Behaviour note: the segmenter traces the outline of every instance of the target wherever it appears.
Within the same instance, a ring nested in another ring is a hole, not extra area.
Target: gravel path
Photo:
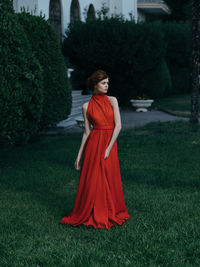
[[[158,122],[158,121],[162,122],[178,120],[183,120],[187,121],[190,119],[177,116],[171,115],[165,112],[157,110],[150,110],[147,112],[137,112],[133,110],[120,110],[122,126],[122,131],[129,128],[132,128],[145,125],[146,124],[152,122]],[[67,129],[62,130],[62,133],[82,133],[84,131],[79,126],[75,125],[70,128],[65,128]],[[56,134],[55,129],[54,132],[48,133],[51,134]],[[60,129],[59,132],[56,133],[61,133]]]
[[[157,110],[151,110],[147,112],[137,112],[129,110],[127,111],[122,111],[121,113],[121,117],[122,125],[123,129],[131,128],[139,126],[142,126],[150,122],[158,122],[158,121],[162,122],[178,120],[189,120],[189,118],[185,118],[177,116],[171,115],[165,112]]]

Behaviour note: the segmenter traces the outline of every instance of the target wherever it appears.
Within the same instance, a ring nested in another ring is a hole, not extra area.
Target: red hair
[[[92,74],[87,80],[87,88],[90,90],[94,90],[95,85],[96,85],[101,81],[105,79],[109,78],[109,77],[105,71],[101,70],[98,70],[93,73]]]

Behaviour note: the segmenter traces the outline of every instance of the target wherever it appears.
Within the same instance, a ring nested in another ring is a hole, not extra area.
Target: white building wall
[[[70,21],[70,9],[71,1],[62,0],[62,4],[63,12],[62,11],[63,17],[63,29],[64,29],[63,33],[64,35],[65,31],[67,28]]]
[[[62,0],[63,14],[63,28],[66,29],[67,29],[68,25],[70,22],[70,11],[71,1]],[[80,9],[81,17],[81,21],[82,19],[84,22],[85,17],[84,10],[85,6],[88,10],[90,4],[93,4],[96,12],[96,2],[98,1],[94,0],[79,0]]]
[[[45,15],[45,19],[48,19],[49,17],[49,8],[50,0],[38,0],[38,14],[39,16],[42,11],[42,15]]]
[[[138,0],[134,0],[134,11],[133,15],[134,14],[135,21],[137,24],[138,18],[138,10],[137,6]]]
[[[131,12],[135,19],[136,22],[137,20],[137,0],[123,0],[122,3],[122,12],[126,19],[130,19],[129,13]]]
[[[109,3],[109,11],[110,15],[113,14],[115,15],[123,13],[122,12],[122,0],[111,0]]]
[[[87,8],[88,9],[90,4],[93,4],[95,8],[95,1],[93,0],[94,1],[83,0],[79,0],[81,15],[81,20],[85,21],[84,20],[84,9]]]
[[[140,11],[138,9],[138,22],[144,22],[146,19],[145,15]]]
[[[14,0],[13,3],[13,7],[15,12],[18,12],[18,0]]]
[[[29,12],[33,14],[38,15],[38,0],[14,0],[13,3],[13,5],[15,12],[20,12],[22,7],[24,7],[26,11],[28,10]]]
[[[94,4],[95,11],[101,10],[103,2],[109,9],[109,15],[114,14],[122,14],[124,15],[126,19],[130,19],[129,13],[132,12],[132,13],[137,23],[137,0],[79,0],[80,8],[81,18],[84,22],[85,17],[84,12],[84,7],[88,8],[90,4]],[[30,12],[34,13],[36,7],[36,11],[35,15],[41,15],[39,14],[45,15],[45,19],[49,19],[49,8],[50,0],[13,0],[13,4],[15,12],[20,12],[20,7],[24,6],[26,11],[28,7]],[[64,34],[70,22],[70,11],[71,1],[73,0],[60,0],[61,2],[61,15],[62,23],[61,21],[62,29],[62,33]]]
[[[94,6],[96,11],[99,10],[101,10],[102,4],[105,3],[107,7],[109,7],[110,1],[111,0],[95,0],[94,3],[95,1],[95,5]],[[90,2],[89,0],[88,2]]]

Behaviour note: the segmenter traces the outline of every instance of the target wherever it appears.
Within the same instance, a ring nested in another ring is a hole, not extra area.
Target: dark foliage
[[[109,19],[105,18],[104,20],[98,19],[86,22],[78,22],[71,25],[66,33],[67,37],[64,41],[63,46],[63,54],[70,59],[71,63],[83,71],[85,75],[85,80],[94,71],[98,69],[102,69],[109,73],[110,78],[110,89],[109,94],[118,97],[120,104],[126,105],[130,98],[148,91],[149,96],[155,97],[163,95],[170,85],[169,79],[170,79],[166,64],[165,65],[164,60],[166,49],[166,45],[164,41],[164,35],[161,22],[157,22],[141,24],[136,24],[132,21],[125,21],[120,18],[113,18]],[[146,82],[144,78],[153,76],[157,82],[153,81],[150,77]],[[162,69],[164,71],[158,71]]]
[[[23,26],[26,34],[32,47],[32,50],[38,59],[43,69],[44,83],[44,97],[43,110],[42,117],[40,123],[40,128],[44,128],[49,125],[60,121],[67,118],[70,112],[72,99],[71,98],[71,87],[68,80],[66,64],[65,64],[60,45],[59,41],[54,31],[48,22],[43,19],[42,17],[30,15],[31,14],[24,12],[17,14],[20,22]]]
[[[31,47],[22,27],[12,9],[10,5],[9,1],[0,1],[0,19],[1,23],[0,32],[0,141],[1,145],[25,143],[30,139],[30,137],[36,133],[38,129],[38,124],[41,118],[43,102],[43,81],[42,68],[32,51]]]

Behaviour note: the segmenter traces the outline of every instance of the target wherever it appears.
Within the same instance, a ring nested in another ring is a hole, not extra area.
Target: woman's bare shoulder
[[[113,105],[118,103],[117,98],[113,96],[108,96],[108,97],[110,101],[112,105],[113,103]]]
[[[82,107],[84,108],[82,109],[87,109],[89,102],[85,102],[87,103],[83,103]]]
[[[113,96],[109,96],[107,95],[110,100],[114,100],[117,99],[117,98]]]
[[[83,113],[85,113],[86,115],[87,111],[87,110],[89,102],[87,102],[82,105],[82,109]]]

